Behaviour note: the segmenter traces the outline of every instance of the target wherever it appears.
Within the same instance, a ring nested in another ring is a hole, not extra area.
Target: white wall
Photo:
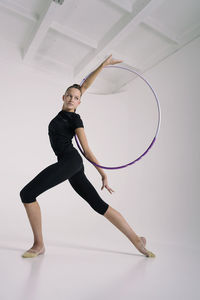
[[[152,84],[156,86],[160,98],[162,109],[162,126],[157,146],[157,151],[151,152],[155,157],[155,161],[152,161],[152,173],[155,172],[152,181],[149,185],[151,192],[151,197],[153,204],[149,212],[150,216],[150,225],[156,239],[170,241],[176,243],[187,243],[193,246],[200,243],[199,226],[199,175],[200,165],[199,154],[200,150],[199,135],[199,117],[200,105],[199,101],[200,89],[199,83],[200,73],[200,63],[199,59],[200,39],[196,39],[152,70],[147,75],[151,80]],[[151,221],[154,220],[154,225]]]
[[[105,190],[101,191],[101,177],[94,167],[84,159],[86,174],[104,200],[113,207],[122,213],[137,234],[147,236],[149,247],[154,243],[200,244],[199,223],[199,188],[198,184],[199,174],[199,117],[199,91],[200,65],[199,61],[200,39],[196,39],[144,75],[155,89],[160,101],[162,116],[161,126],[158,139],[152,149],[142,160],[130,167],[114,171],[107,171],[110,186],[116,191],[112,196]],[[19,239],[30,244],[32,240],[32,233],[27,216],[19,195],[21,189],[26,184],[44,168],[57,161],[48,139],[48,123],[62,108],[62,94],[65,89],[63,85],[46,78],[44,74],[32,70],[22,65],[7,61],[1,61],[1,120],[1,204],[1,238]],[[42,211],[44,239],[50,243],[58,242],[65,244],[73,242],[79,244],[113,248],[119,250],[132,249],[130,241],[110,223],[104,218],[91,209],[89,205],[74,192],[68,182],[64,182],[42,194],[37,198]],[[91,104],[95,97],[86,93],[77,112],[82,116],[91,146],[100,140],[94,132],[94,127],[88,126],[105,113],[105,107],[97,95],[95,105],[96,117],[92,116]],[[130,141],[124,139],[124,128],[118,128],[119,138],[119,145],[115,156],[124,151],[124,145]],[[106,103],[106,111],[113,111],[113,100]],[[102,116],[102,135],[107,130]],[[106,143],[102,149],[109,150]],[[113,113],[111,121],[115,121]],[[67,81],[66,86],[72,83]],[[101,158],[94,152],[99,160]],[[130,90],[130,100],[132,95]]]

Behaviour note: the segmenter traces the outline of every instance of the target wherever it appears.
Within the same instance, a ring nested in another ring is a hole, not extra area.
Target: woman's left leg
[[[105,212],[104,217],[105,217],[113,224],[123,233],[124,233],[136,248],[143,254],[148,257],[153,257],[155,256],[152,252],[147,250],[145,247],[146,243],[146,239],[143,237],[139,237],[133,230],[122,215],[121,214],[121,213],[110,206],[109,206],[108,210]]]
[[[70,178],[69,181],[72,186],[77,193],[84,199],[88,202],[91,207],[97,212],[101,214],[105,217],[123,233],[124,233],[136,248],[142,253],[148,257],[154,257],[154,254],[145,248],[146,243],[146,239],[143,237],[139,237],[132,229],[124,218],[119,212],[103,201],[92,184],[87,178],[84,172],[84,167],[83,169]]]
[[[98,213],[104,215],[107,210],[109,206],[105,201],[103,201],[92,184],[91,183],[87,178],[84,172],[84,165],[81,170],[71,177],[70,176],[69,181],[74,190],[85,200],[86,200],[91,207]]]

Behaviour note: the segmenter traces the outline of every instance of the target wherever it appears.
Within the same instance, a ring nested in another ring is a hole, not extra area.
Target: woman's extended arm
[[[82,128],[76,128],[75,131],[76,135],[77,135],[82,147],[84,154],[88,159],[96,164],[99,164],[98,160],[96,158],[89,147],[85,133],[84,128],[80,127]],[[103,184],[101,189],[105,188],[104,187],[112,194],[112,192],[114,192],[108,185],[107,176],[103,169],[94,165],[95,167],[98,171],[102,177]]]
[[[100,66],[96,68],[88,77],[83,83],[81,87],[81,90],[82,94],[89,88],[97,76],[104,67],[108,65],[113,65],[119,63],[123,62],[121,61],[123,60],[114,60],[112,57],[112,53],[108,58],[99,65]]]

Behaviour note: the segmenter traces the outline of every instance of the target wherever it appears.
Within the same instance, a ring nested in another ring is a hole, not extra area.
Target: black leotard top
[[[56,156],[58,156],[73,150],[74,150],[78,151],[74,148],[72,143],[72,139],[75,134],[75,129],[80,127],[84,127],[82,120],[79,114],[77,114],[74,112],[70,112],[63,110],[61,110],[50,122],[48,126],[48,132],[51,146]]]

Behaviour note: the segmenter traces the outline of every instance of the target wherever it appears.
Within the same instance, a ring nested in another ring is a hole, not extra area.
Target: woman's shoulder
[[[74,123],[77,129],[77,127],[84,127],[82,118],[81,118],[80,114],[76,113],[74,113]]]
[[[80,114],[76,113],[73,114],[75,118],[80,119],[78,118],[82,119],[81,118]]]

